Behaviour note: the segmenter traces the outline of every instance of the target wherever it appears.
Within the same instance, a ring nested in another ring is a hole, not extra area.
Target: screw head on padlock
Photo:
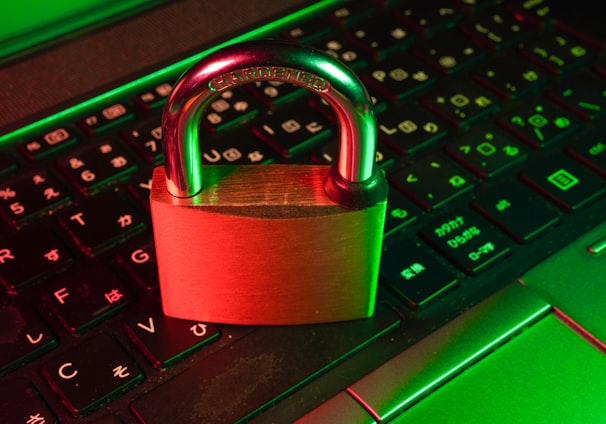
[[[280,41],[255,41],[229,46],[208,55],[183,75],[175,86],[164,110],[162,129],[163,133],[164,165],[154,170],[150,201],[163,309],[168,316],[192,320],[233,324],[284,325],[340,321],[368,317],[374,309],[388,189],[383,173],[375,166],[376,124],[372,102],[366,90],[354,73],[336,59],[316,50]],[[198,126],[202,114],[222,91],[256,81],[282,81],[306,88],[323,98],[334,110],[340,130],[340,153],[335,165],[201,165]]]

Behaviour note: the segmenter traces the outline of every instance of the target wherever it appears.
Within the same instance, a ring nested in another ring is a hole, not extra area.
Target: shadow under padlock
[[[388,188],[384,175],[375,164],[376,124],[372,103],[366,90],[353,72],[335,59],[319,51],[280,41],[255,41],[226,47],[207,56],[185,73],[176,85],[165,107],[162,130],[165,165],[155,169],[150,200],[163,310],[167,316],[199,321],[235,324],[285,325],[341,321],[369,317],[374,310]],[[340,129],[340,157],[334,165],[201,165],[198,141],[198,119],[221,91],[243,84],[261,80],[282,81],[304,87],[322,97],[334,110]]]

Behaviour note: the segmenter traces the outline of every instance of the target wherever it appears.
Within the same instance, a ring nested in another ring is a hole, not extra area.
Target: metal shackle
[[[317,50],[281,41],[253,41],[229,46],[212,53],[193,66],[179,79],[165,106],[162,125],[164,161],[168,192],[176,197],[192,197],[203,189],[203,176],[198,137],[199,123],[203,113],[222,91],[247,83],[259,81],[277,81],[289,83],[305,88],[317,94],[331,106],[337,118],[340,130],[340,145],[339,156],[325,183],[325,191],[338,203],[348,203],[347,200],[335,199],[343,196],[334,193],[342,189],[347,191],[354,187],[362,187],[362,192],[377,185],[383,186],[383,177],[375,166],[376,143],[376,121],[372,101],[367,91],[354,72],[334,58]]]

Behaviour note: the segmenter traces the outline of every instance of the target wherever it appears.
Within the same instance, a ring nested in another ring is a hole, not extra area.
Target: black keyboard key
[[[364,55],[360,48],[345,38],[338,36],[326,37],[314,41],[311,45],[320,50],[340,60],[349,67],[354,70],[358,70],[362,68],[367,64],[368,60],[366,55]]]
[[[447,159],[434,154],[430,154],[422,157],[389,176],[389,180],[396,187],[410,197],[424,209],[428,211],[442,206],[456,198],[470,192],[474,185],[474,180],[467,172],[457,167]]]
[[[36,358],[57,346],[57,340],[46,324],[39,318],[29,306],[23,306],[5,305],[0,307],[0,375],[3,375],[12,370]],[[4,398],[0,398],[1,403]]]
[[[159,286],[154,242],[152,236],[146,236],[132,241],[120,247],[117,251],[117,260],[127,271],[134,280],[148,291],[156,290]]]
[[[468,35],[478,43],[493,50],[501,50],[512,46],[530,35],[532,27],[517,19],[511,13],[498,9],[474,16],[461,23],[460,29]]]
[[[547,230],[560,223],[560,218],[557,212],[545,204],[543,199],[529,189],[517,182],[511,182],[499,185],[491,190],[478,196],[471,204],[485,216],[505,231],[518,242],[523,243],[533,240]]]
[[[329,12],[328,15],[329,19],[341,26],[346,27],[369,18],[377,9],[377,5],[370,1],[358,1],[356,2],[350,2]]]
[[[498,117],[497,122],[502,126],[524,142],[537,149],[543,148],[560,140],[572,134],[580,128],[580,121],[569,112],[566,111],[549,101],[538,97],[531,102],[521,104]]]
[[[213,100],[205,112],[201,120],[201,124],[210,131],[220,131],[250,119],[259,113],[259,106],[251,93],[242,87],[231,90],[223,90],[215,100]]]
[[[19,227],[27,221],[30,221],[49,211],[54,211],[68,204],[71,200],[70,196],[58,180],[45,170],[41,170],[20,175],[13,179],[9,179],[0,184],[0,212],[4,217],[8,223],[15,227]]]
[[[117,125],[132,119],[135,117],[133,110],[128,106],[122,103],[115,103],[105,107],[99,111],[89,115],[79,120],[78,124],[84,132],[91,136],[109,130]]]
[[[159,117],[154,119],[142,122],[138,122],[130,129],[124,132],[123,136],[141,156],[144,159],[148,162],[154,164],[159,164],[162,160],[163,155],[162,146],[162,130]]]
[[[437,73],[407,53],[397,53],[380,62],[374,63],[365,69],[362,77],[365,82],[376,89],[387,98],[391,100],[400,100],[410,96],[427,87],[435,83],[437,79]]]
[[[331,165],[335,163],[338,157],[340,145],[339,140],[333,140],[324,144],[316,151],[311,154],[311,158],[314,163],[327,165]],[[377,165],[383,169],[390,169],[393,165],[396,159],[396,155],[380,142],[377,142],[377,150],[375,156]]]
[[[430,3],[424,0],[409,0],[400,6],[396,6],[394,9],[404,21],[417,31],[425,35],[432,34],[436,31],[454,26],[459,19],[463,16],[462,11],[453,6],[452,2],[445,0],[435,0]]]
[[[316,17],[309,18],[301,22],[296,26],[288,29],[284,34],[286,38],[303,43],[307,43],[312,40],[325,35],[331,31],[331,22],[320,16],[314,16]]]
[[[262,327],[203,360],[185,372],[137,399],[131,405],[131,411],[143,423],[191,422],[217,423],[234,422],[262,411],[300,387],[302,382],[308,382],[377,337],[398,325],[399,317],[380,303],[372,318],[335,324],[277,327]],[[169,395],[172,400],[169,404],[165,401]]]
[[[401,107],[394,107],[379,115],[378,121],[379,125],[379,138],[391,147],[400,153],[411,156],[415,155],[433,145],[448,134],[450,127],[442,120],[438,118],[427,109],[419,107],[416,103],[411,102],[402,104]]]
[[[408,48],[411,43],[416,37],[414,31],[391,14],[386,14],[376,16],[363,23],[354,26],[347,31],[346,35],[351,41],[357,45],[367,54],[375,59],[380,59],[384,58],[389,54],[396,51],[402,51]]]
[[[124,149],[120,147],[118,142],[112,140],[109,140],[98,143],[90,144],[75,151],[69,155],[59,160],[58,164],[61,169],[82,192],[93,192],[107,185],[115,184],[127,178],[137,170],[137,166],[135,162],[131,157]]]
[[[389,246],[382,254],[380,272],[381,277],[390,289],[396,293],[411,309],[415,310],[421,308],[456,287],[458,282],[454,273],[449,270],[411,241],[401,241]]]
[[[412,53],[426,62],[444,74],[449,75],[459,72],[470,67],[484,58],[486,53],[476,44],[469,39],[461,35],[457,29],[439,32],[435,37],[416,43],[412,49]]]
[[[65,406],[74,414],[86,414],[122,394],[142,381],[144,377],[137,365],[120,345],[110,335],[99,335],[82,343],[76,347],[64,352],[45,363],[42,369],[44,375],[53,389],[58,393]]]
[[[520,52],[530,60],[541,66],[553,74],[562,74],[570,71],[588,62],[595,55],[590,47],[572,36],[562,32],[550,32],[537,39],[523,43],[520,48]]]
[[[157,85],[151,89],[137,94],[134,99],[136,104],[143,109],[147,111],[157,109],[161,109],[164,105],[166,101],[172,90],[172,84],[165,82]]]
[[[53,272],[62,270],[72,263],[73,257],[64,244],[54,233],[40,224],[4,238],[0,240],[0,278],[8,290],[12,292],[23,288],[39,279],[43,278]]]
[[[571,111],[584,120],[593,120],[602,116],[606,110],[606,80],[599,78],[596,74],[589,72],[582,72],[570,76],[560,81],[557,86],[551,88],[547,93],[550,98]]]
[[[603,128],[599,128],[588,133],[583,133],[566,148],[567,153],[606,179],[606,141]]]
[[[59,213],[59,221],[61,225],[70,235],[82,251],[88,256],[93,257],[143,230],[145,226],[141,217],[130,205],[120,198],[118,194],[113,192],[106,192],[86,200],[81,204]]]
[[[19,151],[27,158],[31,161],[45,157],[62,149],[74,145],[78,141],[76,137],[71,131],[64,127],[60,127],[47,132],[38,138],[19,142]]]
[[[149,200],[151,190],[153,167],[142,167],[136,175],[128,183],[127,187],[132,196],[148,210],[150,209]]]
[[[163,369],[171,366],[197,350],[207,345],[218,338],[220,334],[218,328],[210,324],[172,318],[165,316],[158,307],[157,309],[131,313],[126,319],[124,325],[129,335],[155,368]]]
[[[436,89],[422,96],[421,103],[425,106],[456,127],[467,128],[471,123],[481,119],[487,118],[498,110],[498,104],[495,96],[487,90],[467,81],[459,81],[457,82],[451,82],[447,85]]]
[[[103,264],[95,263],[84,263],[70,269],[64,273],[51,284],[44,287],[43,292],[44,300],[64,326],[68,330],[73,334],[81,333],[111,316],[125,307],[134,299],[117,275],[107,269]]]
[[[416,222],[420,214],[420,210],[417,206],[405,197],[395,190],[392,189],[389,194],[384,227],[384,232],[386,236],[398,233],[398,231],[406,226]]]
[[[511,249],[509,243],[497,229],[469,210],[453,211],[437,219],[422,229],[421,235],[424,239],[466,273],[473,274],[480,272],[497,260],[509,254]]]
[[[333,125],[323,114],[303,103],[296,103],[288,107],[265,115],[255,122],[253,129],[254,134],[266,143],[280,155],[285,158],[291,158],[311,149],[329,138],[333,130]]]
[[[537,163],[532,163],[521,172],[520,178],[541,194],[545,196],[566,212],[573,212],[590,203],[604,194],[606,187],[603,180],[570,158],[563,155],[553,155]]]
[[[505,3],[505,7],[513,13],[517,13],[520,14],[520,18],[526,22],[529,22],[536,26],[541,27],[550,26],[553,21],[553,12],[548,0],[536,0],[532,1],[522,0],[509,0]]]
[[[0,387],[0,422],[8,424],[55,424],[59,422],[35,389],[29,382],[23,379],[14,379],[4,382]]]
[[[471,170],[477,175],[482,178],[490,178],[507,170],[511,167],[521,162],[527,158],[528,154],[527,148],[523,146],[510,135],[498,129],[491,126],[485,127],[477,127],[461,136],[454,139],[446,144],[445,151],[467,168]]]
[[[218,134],[206,140],[202,143],[201,150],[202,162],[208,164],[247,164],[272,163],[277,156],[275,152],[255,136],[247,126],[230,131],[226,131]]]
[[[547,83],[549,79],[548,75],[536,65],[522,59],[518,56],[509,54],[496,56],[482,63],[472,70],[472,77],[478,82],[505,99],[518,99],[526,95],[537,91]]]

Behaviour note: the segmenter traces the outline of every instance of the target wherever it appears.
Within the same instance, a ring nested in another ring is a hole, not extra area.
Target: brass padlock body
[[[162,130],[165,166],[154,170],[150,200],[163,309],[167,315],[178,318],[233,324],[301,324],[349,320],[372,315],[375,300],[388,187],[384,175],[375,165],[376,123],[370,96],[354,73],[336,60],[319,51],[284,42],[264,41],[229,46],[211,54],[192,67],[176,84],[164,110]],[[201,166],[198,127],[203,113],[220,92],[245,83],[264,80],[289,82],[315,92],[331,106],[339,123],[340,147],[338,158],[334,166],[293,165]]]
[[[374,309],[383,227],[386,204],[385,199],[371,207],[355,211],[344,209],[327,197],[322,187],[330,168],[326,166],[290,165],[247,165],[243,166],[210,166],[205,168],[205,188],[196,197],[176,198],[166,191],[164,168],[156,168],[153,176],[152,217],[156,228],[168,227],[171,231],[156,231],[155,240],[164,313],[170,316],[215,322],[243,324],[294,324],[338,321],[369,317]]]

